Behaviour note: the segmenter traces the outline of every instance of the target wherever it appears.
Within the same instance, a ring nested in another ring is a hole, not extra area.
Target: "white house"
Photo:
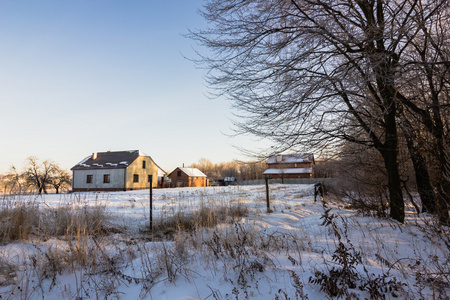
[[[156,187],[161,180],[166,174],[152,159],[151,157],[138,150],[133,150],[129,151],[119,151],[97,152],[87,157],[77,164],[71,169],[73,173],[72,186],[72,191],[111,191],[124,190],[147,189],[150,187],[150,175],[152,175],[152,187]]]

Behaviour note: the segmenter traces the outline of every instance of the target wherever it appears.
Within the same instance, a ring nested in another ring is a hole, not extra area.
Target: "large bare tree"
[[[405,76],[411,76],[412,53],[419,52],[417,45],[421,39],[431,34],[430,24],[425,22],[447,9],[447,0],[356,0],[235,0],[209,0],[201,14],[209,21],[210,28],[191,32],[189,36],[210,49],[209,55],[201,55],[199,60],[209,71],[207,80],[216,96],[223,95],[234,101],[238,117],[237,130],[270,139],[277,145],[276,152],[305,145],[318,148],[339,145],[342,141],[356,143],[377,149],[383,160],[387,175],[391,218],[404,222],[404,205],[400,181],[398,161],[398,120],[400,104],[407,106],[416,115],[420,115],[423,121],[434,123],[429,129],[434,133],[439,122],[433,118],[437,113],[427,115],[426,108],[420,105],[405,92]],[[425,71],[430,56],[419,56]],[[442,134],[438,133],[434,135],[439,145]],[[439,45],[433,46],[437,53]],[[423,101],[434,101],[428,98]]]
[[[408,142],[408,146],[416,172],[416,179],[421,196],[424,210],[438,213],[441,221],[445,223],[449,221],[448,209],[450,202],[450,138],[449,134],[450,118],[450,12],[449,1],[417,1],[414,15],[416,28],[407,33],[410,43],[405,53],[401,79],[396,83],[400,87],[397,96],[401,103],[402,113],[400,119],[403,131]],[[434,158],[437,179],[434,183],[436,194],[433,189],[424,158],[426,152]],[[423,150],[428,148],[428,152]]]

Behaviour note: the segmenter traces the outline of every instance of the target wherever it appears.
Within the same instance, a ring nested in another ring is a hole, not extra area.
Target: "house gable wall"
[[[173,188],[174,187],[189,187],[189,177],[186,173],[182,172],[179,168],[176,168],[168,177],[171,179]],[[181,173],[179,177],[178,175],[178,171],[179,172]]]
[[[128,166],[126,174],[126,189],[149,189],[148,175],[153,175],[152,181],[152,187],[157,187],[158,183],[158,168],[149,156],[139,156]],[[138,175],[139,179],[139,182],[134,182],[134,175]],[[146,166],[147,167],[143,168],[143,161],[145,161]]]

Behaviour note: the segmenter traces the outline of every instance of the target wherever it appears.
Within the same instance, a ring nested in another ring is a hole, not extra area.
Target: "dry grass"
[[[172,216],[164,216],[160,218],[154,224],[152,233],[154,238],[167,238],[172,239],[176,233],[188,232],[192,232],[205,227],[213,227],[222,223],[231,223],[240,219],[248,214],[248,208],[240,203],[235,205],[225,206],[220,206],[202,207],[198,210],[191,213],[186,213],[179,211]]]
[[[21,205],[23,204],[12,207],[4,207],[0,212],[0,243],[4,244],[12,241],[28,239],[32,231],[35,227],[39,226],[40,216],[39,209],[33,205]]]
[[[52,236],[67,236],[90,235],[99,236],[108,234],[112,227],[110,224],[110,217],[106,210],[106,206],[97,205],[93,206],[69,207],[62,207],[46,210],[47,221],[42,223],[41,227],[43,232]]]
[[[36,205],[30,204],[20,204],[13,206],[4,206],[0,211],[0,244],[5,244],[19,240],[23,241],[29,239],[33,236],[39,236],[45,239],[64,236],[69,239],[78,235],[97,236],[106,235],[112,231],[116,231],[110,224],[110,217],[105,207],[100,205],[92,206],[63,206],[41,210]]]

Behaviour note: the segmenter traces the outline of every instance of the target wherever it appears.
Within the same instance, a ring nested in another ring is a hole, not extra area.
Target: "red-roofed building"
[[[184,168],[178,167],[167,176],[170,178],[173,187],[201,187],[208,186],[208,180],[206,175],[202,172],[196,168]]]

